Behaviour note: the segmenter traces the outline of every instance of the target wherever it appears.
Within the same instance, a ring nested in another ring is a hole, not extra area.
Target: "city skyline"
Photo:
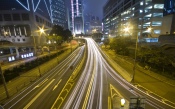
[[[100,19],[101,21],[103,17],[103,8],[104,4],[109,0],[83,0],[84,8],[84,14],[91,14],[99,17]],[[70,10],[70,1],[72,0],[66,0],[66,4]]]

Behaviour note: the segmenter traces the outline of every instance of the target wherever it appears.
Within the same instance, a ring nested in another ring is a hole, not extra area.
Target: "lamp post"
[[[37,62],[37,66],[39,73],[40,78],[41,77],[41,73],[39,65],[37,53],[36,46],[36,41],[33,35],[32,34],[33,39],[34,47],[35,54]],[[44,29],[43,28],[39,28],[40,36],[43,32],[44,34]]]
[[[39,76],[41,76],[40,68],[39,65],[37,53],[36,46],[36,42],[34,36],[32,36],[33,38],[34,46],[34,50],[36,58],[37,64],[38,66],[37,67],[39,72]]]
[[[71,54],[72,52],[72,40],[70,41],[71,49]]]
[[[1,67],[1,62],[0,64],[0,72],[2,79],[4,87],[7,97],[8,99],[10,97],[8,91],[7,87],[3,73]]]
[[[136,65],[137,55],[138,43],[138,34],[136,37],[136,41],[135,45],[136,43],[135,50],[134,62],[133,73],[133,74],[131,82],[134,82],[135,77],[135,73]]]
[[[135,78],[136,66],[137,55],[138,43],[138,36],[137,34],[136,39],[135,46],[136,44],[135,49],[134,60],[133,73],[131,82],[134,82]],[[130,28],[128,27],[124,28],[125,33],[126,32],[129,32]],[[150,27],[146,29],[148,30],[147,31],[149,32],[153,29]],[[133,29],[136,30],[143,30],[141,29]]]

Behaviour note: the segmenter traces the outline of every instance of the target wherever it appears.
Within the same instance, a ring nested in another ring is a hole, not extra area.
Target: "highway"
[[[120,108],[120,99],[123,98],[127,101],[124,109],[128,109],[129,107],[130,97],[140,97],[145,99],[144,104],[145,109],[173,109],[175,108],[174,104],[168,103],[163,101],[157,96],[148,93],[141,89],[129,82],[124,79],[115,71],[113,69],[107,62],[108,58],[101,50],[92,38],[85,38],[87,47],[87,53],[85,47],[85,46],[80,47],[75,51],[66,59],[56,67],[43,76],[34,83],[12,99],[7,102],[3,105],[5,109],[110,109],[114,108],[115,109]],[[74,72],[75,68],[83,57],[85,51],[86,56],[86,60],[82,67],[80,73]],[[73,65],[73,69],[69,68]]]
[[[115,72],[107,62],[104,58],[109,58],[103,54],[96,43],[91,39],[87,38],[88,54],[87,61],[81,76],[66,102],[62,108],[66,109],[70,108],[75,109],[82,109],[80,108],[86,109],[84,108],[91,109],[107,109],[113,108],[115,104],[116,103],[112,102],[116,95],[118,94],[118,99],[124,98],[128,103],[130,101],[130,97],[139,97],[144,98],[145,102],[144,107],[147,109],[159,109],[163,108],[168,109],[175,108],[173,104],[169,104],[164,102],[157,96],[152,95],[147,93],[133,85],[125,80]],[[120,103],[119,101],[116,107],[120,107]],[[51,108],[59,108],[57,107],[51,106],[53,107]]]
[[[76,50],[68,57],[63,61],[60,63],[53,69],[44,75],[30,86],[28,87],[19,94],[11,99],[3,105],[5,109],[42,109],[46,109],[50,108],[56,98],[60,92],[62,88],[65,84],[73,71],[74,67],[73,69],[70,69],[71,66],[76,66],[76,64],[78,64],[81,59],[81,58],[83,55],[84,50],[84,46],[82,47],[80,47]]]

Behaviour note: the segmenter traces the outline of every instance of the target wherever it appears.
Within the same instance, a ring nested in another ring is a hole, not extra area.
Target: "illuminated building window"
[[[163,13],[153,13],[153,17],[163,17]]]
[[[154,34],[161,34],[161,30],[154,30]]]
[[[147,13],[149,11],[145,9],[145,13]]]
[[[154,9],[163,9],[164,8],[164,4],[154,4]]]
[[[140,5],[143,5],[143,2],[140,2]]]
[[[162,21],[152,21],[152,26],[162,26]]]
[[[140,13],[143,13],[143,10],[140,10]]]
[[[152,9],[152,6],[149,6],[144,9]]]
[[[152,14],[149,14],[144,17],[152,17]]]

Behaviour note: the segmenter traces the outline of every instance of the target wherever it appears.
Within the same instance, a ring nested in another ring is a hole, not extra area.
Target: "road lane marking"
[[[111,99],[108,95],[108,109],[111,109],[112,105],[111,107]]]
[[[64,68],[57,74],[60,75],[65,69]]]
[[[50,84],[51,86],[51,83],[56,79],[53,79],[49,84],[48,83],[46,87],[43,88],[45,89],[42,89],[30,102],[22,109],[28,109],[29,106],[42,94],[49,86]]]
[[[34,89],[38,88],[39,87],[43,84],[48,80],[48,78],[44,80],[43,81],[33,88]]]
[[[58,96],[51,108],[51,109],[55,109],[55,108],[59,109],[65,99],[68,94],[69,91],[70,91],[74,83],[71,84],[69,82],[70,82],[71,78],[71,75],[70,77],[61,91]],[[63,100],[59,105],[56,106],[58,107],[55,107],[57,102],[61,97]],[[67,92],[64,97],[64,98],[60,96],[64,93],[65,90]],[[70,88],[71,87],[68,91],[68,89],[66,89],[66,86],[68,86],[70,84]]]
[[[54,86],[53,91],[56,89],[62,80],[62,79]]]
[[[82,109],[85,109],[87,105],[88,99],[90,95],[90,92],[92,88],[93,82],[95,76],[95,72],[93,72],[90,82],[89,87],[88,85],[88,90],[87,90],[85,98]]]

